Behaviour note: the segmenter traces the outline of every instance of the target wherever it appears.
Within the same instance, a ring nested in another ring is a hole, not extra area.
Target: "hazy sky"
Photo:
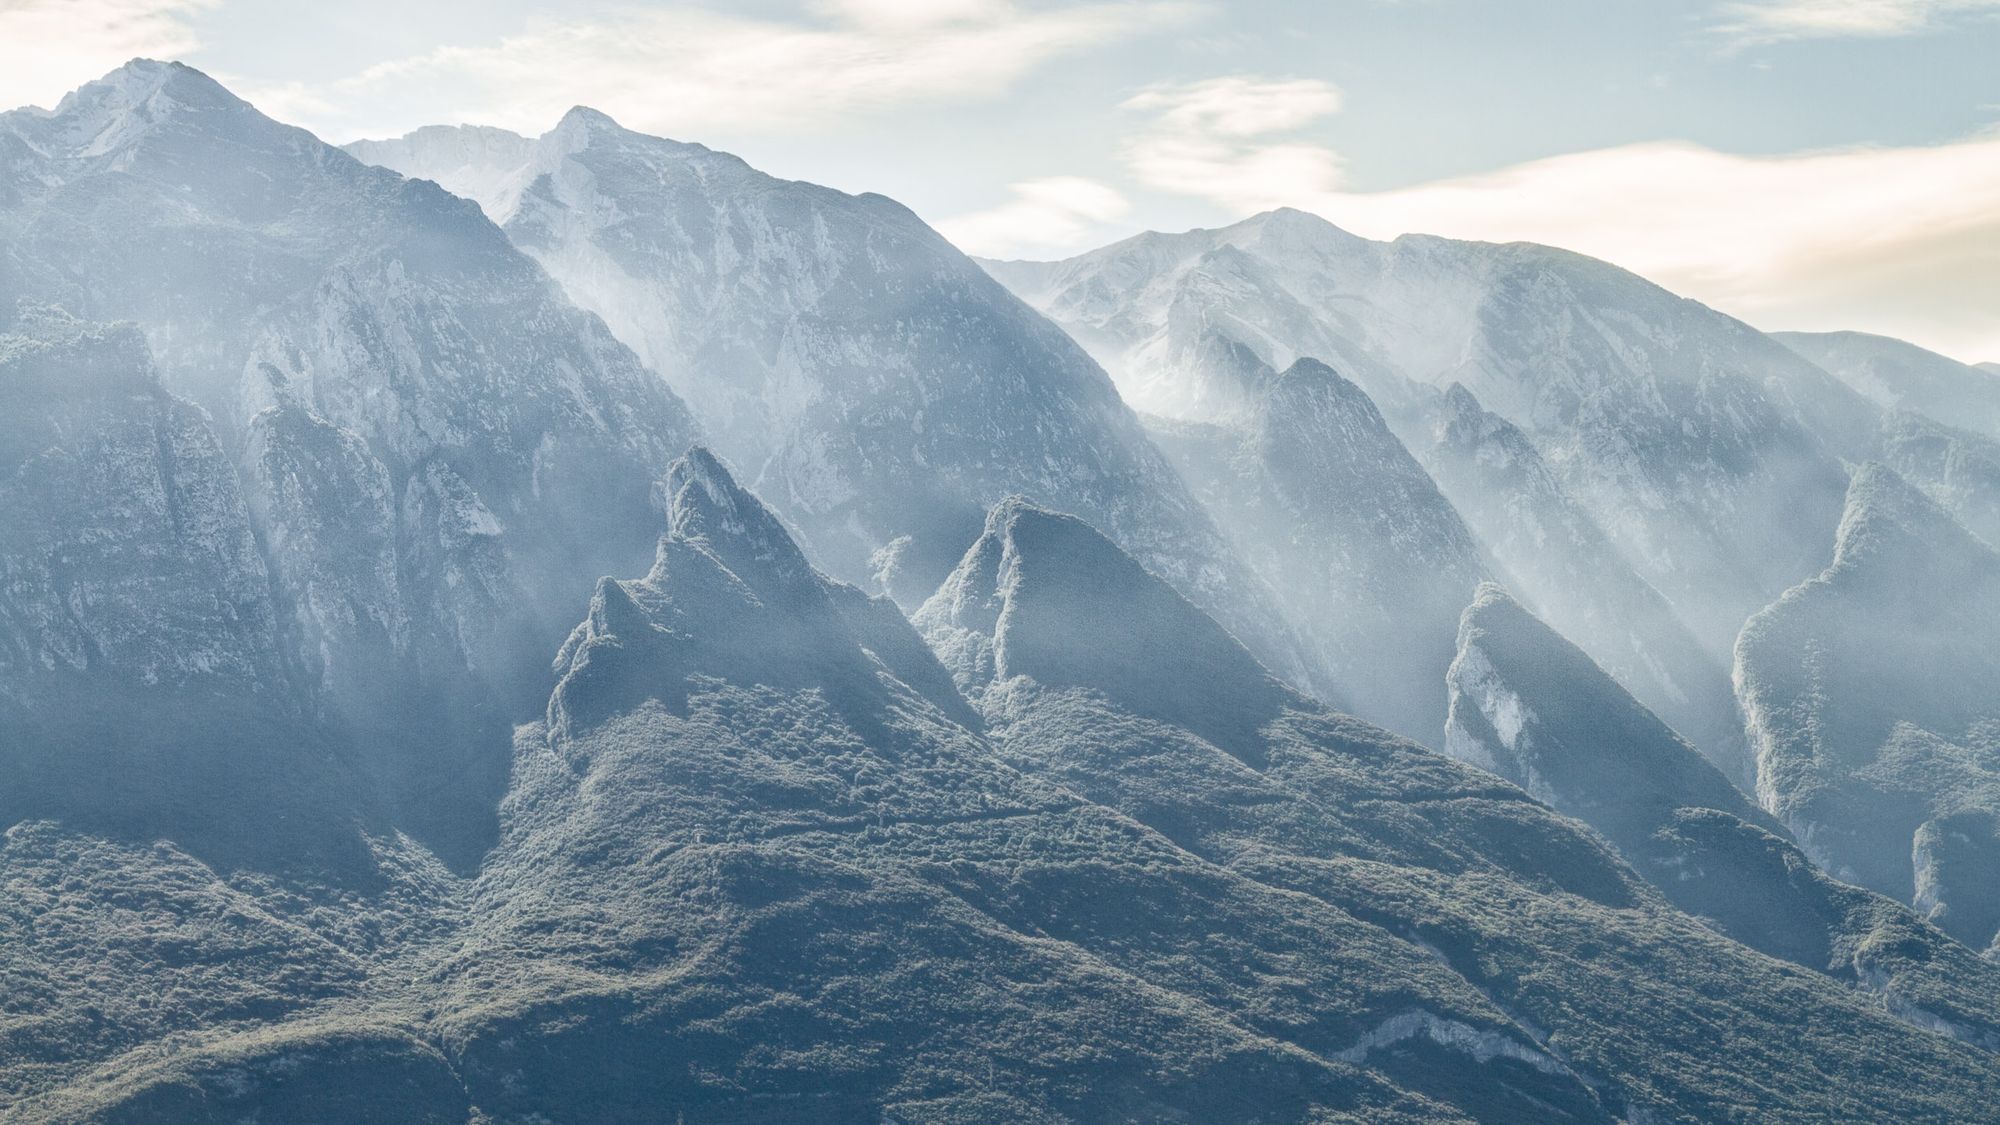
[[[1462,237],[1545,241],[1605,257],[1765,327],[1885,331],[1969,360],[2000,359],[2000,0],[1110,0],[1067,4],[1014,0],[750,0],[742,3],[473,0],[0,0],[0,104],[53,104],[63,92],[135,55],[180,58],[220,78],[267,112],[337,141],[396,134],[429,122],[480,122],[538,134],[572,104],[592,104],[632,127],[730,150],[777,174],[896,196],[976,254],[1063,256],[1142,229],[1211,225],[1287,203],[1373,237],[1417,230]]]

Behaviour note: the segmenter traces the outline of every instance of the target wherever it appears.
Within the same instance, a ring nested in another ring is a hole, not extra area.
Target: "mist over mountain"
[[[1451,712],[1444,749],[1448,755],[1493,771],[1596,829],[1668,900],[1719,931],[1753,948],[1881,994],[1888,1009],[1902,1018],[1991,1048],[2000,1044],[2000,967],[1918,919],[1907,907],[1827,877],[1794,843],[1787,832],[1674,732],[1562,638],[1490,583],[1465,611],[1451,677]]]
[[[1519,427],[1484,409],[1464,385],[1453,383],[1431,408],[1429,447],[1419,447],[1427,467],[1493,557],[1539,612],[1639,699],[1682,731],[1731,779],[1747,786],[1754,774],[1725,666],[1708,655],[1665,598],[1629,565],[1606,534],[1573,497],[1530,438]]]
[[[1284,598],[1319,665],[1328,669],[1341,704],[1416,739],[1436,745],[1441,735],[1443,680],[1459,610],[1490,565],[1471,532],[1360,388],[1315,359],[1301,359],[1279,374],[1246,357],[1245,405],[1232,422],[1209,424],[1161,419],[1152,424],[1153,434],[1243,555]]]
[[[801,533],[830,572],[913,607],[925,598],[975,536],[989,504],[1016,492],[1085,516],[1236,629],[1289,673],[1324,686],[1324,669],[1306,667],[1276,609],[1157,451],[1104,373],[1069,339],[1014,298],[906,208],[878,195],[857,196],[764,175],[732,155],[623,129],[601,113],[578,107],[540,140],[510,143],[488,131],[423,130],[397,141],[365,142],[350,150],[399,171],[478,194],[515,243],[543,264],[578,304],[594,311],[694,408],[719,453],[739,467]]]
[[[160,385],[209,411],[258,542],[264,595],[277,622],[285,675],[264,676],[266,691],[287,680],[318,719],[349,728],[362,753],[380,753],[386,788],[439,820],[432,835],[468,856],[490,843],[491,801],[504,783],[506,756],[493,753],[575,601],[603,571],[631,568],[650,552],[653,485],[662,467],[696,432],[685,407],[591,316],[570,306],[547,276],[466,200],[359,162],[300,130],[273,122],[191,67],[139,60],[73,93],[54,110],[0,114],[10,200],[0,217],[11,250],[0,268],[0,318],[21,298],[54,304],[81,318],[134,322],[158,361]],[[205,487],[222,489],[229,475],[211,467]],[[458,781],[468,772],[484,780],[469,792]]]
[[[1978,432],[1988,437],[2000,436],[2000,380],[1992,372],[1963,364],[1903,341],[1857,332],[1775,333],[1774,337],[1883,408],[1913,412],[1939,422]]]
[[[2000,556],[1892,470],[1872,463],[1855,474],[1831,566],[1749,620],[1738,643],[1735,675],[1758,760],[1758,796],[1832,875],[1913,904],[1940,927],[1978,950],[1991,946],[2000,930],[2000,894],[1990,876],[1996,854],[1993,684],[2000,673]]]
[[[272,120],[193,68],[138,59],[47,109],[0,113],[0,1119],[25,1122],[204,1121],[1444,1121],[1985,1120],[2000,1099],[2000,841],[1993,685],[2000,682],[2000,441],[1976,415],[1987,373],[1878,337],[1771,337],[1605,264],[1540,246],[1359,238],[1285,210],[1215,231],[1144,235],[1062,263],[974,263],[895,201],[775,179],[715,150],[644,135],[580,107],[544,136],[444,126],[339,149]]]
[[[994,274],[1091,348],[1140,407],[1201,420],[1228,371],[1208,360],[1224,350],[1193,346],[1194,326],[1232,342],[1277,369],[1307,355],[1331,365],[1368,391],[1408,444],[1424,446],[1424,400],[1455,382],[1530,437],[1568,492],[1718,661],[1723,660],[1744,617],[1826,561],[1820,543],[1838,520],[1845,478],[1840,459],[1861,457],[1872,445],[1878,413],[1865,399],[1794,352],[1743,324],[1602,262],[1545,246],[1473,243],[1412,235],[1384,243],[1358,238],[1306,213],[1280,209],[1222,229],[1139,236],[1059,263],[987,263]],[[1482,498],[1468,493],[1452,502],[1473,509]]]

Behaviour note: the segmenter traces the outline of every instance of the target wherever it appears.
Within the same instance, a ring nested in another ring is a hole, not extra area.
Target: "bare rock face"
[[[328,846],[320,862],[336,863],[353,845],[335,840],[368,805],[351,771],[305,730],[309,699],[294,681],[279,635],[280,610],[230,461],[205,411],[162,390],[137,329],[88,324],[46,307],[24,306],[0,338],[0,699],[0,820],[59,816],[123,833],[171,832],[227,855],[282,855]]]
[[[1883,465],[1871,464],[1855,474],[1832,565],[1751,619],[1737,645],[1736,679],[1758,758],[1758,794],[1765,807],[1784,821],[1811,855],[1835,875],[1916,905],[1943,929],[1979,949],[1992,943],[2000,888],[1983,875],[1993,847],[1987,825],[2000,789],[1993,758],[2000,721],[1991,689],[2000,672],[2000,558],[1929,498]]]
[[[1431,445],[1419,454],[1432,474],[1527,603],[1623,687],[1689,737],[1708,758],[1747,791],[1755,768],[1744,746],[1740,717],[1725,667],[1704,650],[1664,597],[1633,569],[1594,520],[1581,507],[1522,429],[1481,407],[1471,392],[1455,382],[1430,408]]]
[[[1966,528],[1990,546],[2000,546],[2000,442],[1970,431],[1942,424],[1923,415],[1898,410],[1884,424],[1879,460],[1946,509]]]
[[[996,507],[980,540],[916,619],[985,718],[985,736],[1005,763],[1140,822],[1191,854],[1289,896],[1322,919],[1321,949],[1351,965],[1355,982],[1404,981],[1409,1004],[1340,1047],[1341,1056],[1394,1075],[1401,1085],[1475,1117],[1496,1117],[1515,1104],[1535,1119],[1673,1116],[1691,1075],[1706,1090],[1736,1086],[1741,1044],[1789,1023],[1803,994],[1827,998],[1905,1036],[1944,1044],[1940,1029],[1965,1039],[1948,1049],[1986,1060],[1999,1014],[1990,985],[1995,969],[1888,901],[1826,879],[1773,832],[1721,811],[1680,806],[1655,828],[1681,840],[1660,848],[1688,861],[1684,872],[1657,869],[1648,877],[1706,887],[1703,905],[1733,905],[1749,939],[1799,954],[1816,937],[1815,972],[1780,966],[1669,905],[1596,836],[1489,772],[1455,762],[1308,700],[1260,670],[1248,653],[1080,520],[1014,501]],[[1631,810],[1680,788],[1768,824],[1712,767],[1598,672],[1574,703],[1585,720],[1622,698],[1626,734],[1664,733],[1672,759],[1643,766],[1661,747],[1606,745],[1598,806]],[[1668,965],[1678,982],[1665,1019],[1633,990],[1636,980]],[[1520,687],[1548,704],[1539,683],[1568,681],[1530,656]],[[1465,1004],[1467,987],[1508,1017],[1496,1026]],[[1689,1028],[1726,1025],[1749,1037],[1731,1046]],[[1812,1037],[1829,1058],[1865,1046]],[[1422,971],[1404,959],[1413,946],[1430,962]],[[1464,1076],[1465,1088],[1435,1084],[1447,1072]],[[1880,996],[1855,994],[1864,977]],[[1770,920],[1796,929],[1758,932]],[[1778,1099],[1815,1099],[1801,1088]],[[1320,1020],[1350,1007],[1319,1007]]]
[[[1585,654],[1537,619],[1496,586],[1485,586],[1466,608],[1451,677],[1451,719],[1444,748],[1449,755],[1507,777],[1556,809],[1599,830],[1639,872],[1677,906],[1744,944],[1881,994],[1891,1011],[1929,1030],[1940,1030],[1991,1049],[2000,1043],[2000,969],[1887,897],[1839,882],[1818,870],[1775,819],[1757,807],[1681,737],[1590,662]],[[1946,849],[1966,849],[1966,835],[1952,834]]]
[[[695,431],[683,406],[596,318],[580,310],[471,203],[352,158],[300,130],[271,121],[195,69],[139,60],[73,93],[55,110],[0,114],[11,179],[0,231],[10,248],[0,292],[54,300],[81,316],[135,322],[157,358],[162,386],[207,408],[233,471],[208,476],[246,506],[281,665],[305,713],[366,760],[382,791],[409,807],[410,825],[467,860],[492,840],[492,804],[504,785],[506,731],[544,691],[546,655],[599,575],[644,566],[657,520],[654,482]]]
[[[988,263],[994,274],[1090,348],[1141,408],[1211,423],[1237,380],[1232,350],[1203,342],[1201,334],[1219,335],[1275,369],[1308,355],[1330,364],[1363,386],[1414,450],[1428,446],[1425,401],[1456,382],[1527,436],[1574,500],[1719,663],[1747,615],[1824,563],[1823,542],[1839,517],[1844,458],[1858,459],[1872,446],[1879,412],[1862,397],[1784,346],[1742,324],[1602,262],[1539,245],[1469,243],[1412,234],[1386,243],[1358,238],[1302,211],[1278,210],[1222,229],[1139,236],[1059,263]],[[1447,489],[1447,496],[1469,513],[1481,496]]]
[[[714,446],[785,518],[829,572],[914,608],[931,592],[976,535],[988,506],[1013,493],[1086,515],[1144,563],[1223,619],[1287,675],[1308,676],[1285,621],[1147,437],[1102,370],[1079,348],[898,203],[765,176],[734,156],[626,130],[600,113],[579,107],[540,140],[501,146],[482,131],[453,138],[438,129],[350,147],[350,152],[480,198],[515,243],[541,263],[580,305],[595,312],[690,404]]]
[[[268,577],[228,459],[204,411],[162,390],[140,333],[134,327],[89,325],[55,309],[28,307],[0,339],[1,461],[7,468],[0,504],[4,504],[6,643],[0,646],[0,695],[19,705],[63,679],[128,682],[194,691],[273,691],[279,665]]]
[[[1360,387],[1316,360],[1302,359],[1280,374],[1246,363],[1243,403],[1231,422],[1207,424],[1158,420],[1154,434],[1247,561],[1284,597],[1298,629],[1327,678],[1320,694],[1409,737],[1433,744],[1442,736],[1443,686],[1459,610],[1491,566],[1471,532]]]

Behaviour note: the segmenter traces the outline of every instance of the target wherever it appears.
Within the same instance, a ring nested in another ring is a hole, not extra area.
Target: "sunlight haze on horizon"
[[[747,3],[443,2],[416,7],[363,0],[342,7],[238,0],[0,0],[0,105],[45,105],[134,56],[179,59],[206,71],[266,112],[337,143],[398,135],[425,124],[485,123],[536,136],[573,104],[589,105],[636,129],[734,152],[771,173],[899,199],[973,255],[1060,259],[1145,230],[1216,226],[1283,205],[1302,208],[1369,238],[1424,233],[1469,239],[1542,242],[1601,257],[1768,330],[1857,330],[1897,336],[1968,362],[2000,361],[2000,36],[2000,0],[1728,0],[1607,4],[1565,0],[1344,0],[1328,4],[1128,0],[1058,4],[1013,0],[753,0]]]

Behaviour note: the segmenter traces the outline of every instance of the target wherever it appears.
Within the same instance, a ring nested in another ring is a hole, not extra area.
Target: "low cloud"
[[[68,91],[140,56],[172,58],[195,50],[200,44],[188,21],[199,12],[214,7],[220,0],[0,0],[0,109],[32,104],[50,108]]]
[[[695,135],[727,129],[794,130],[927,99],[987,97],[1003,92],[1040,64],[1062,55],[1176,26],[1199,10],[1177,0],[1118,0],[1053,8],[1025,7],[1006,0],[819,0],[793,19],[754,18],[695,8],[631,9],[588,19],[543,20],[492,44],[446,46],[418,56],[385,62],[330,83],[275,85],[248,91],[259,105],[335,139],[390,134],[442,120],[490,124],[538,134],[574,104],[591,105],[631,127],[657,133]]]
[[[1150,187],[1209,198],[1234,209],[1261,210],[1284,204],[1300,192],[1319,193],[1335,190],[1343,180],[1340,159],[1331,148],[1304,141],[1273,139],[1275,135],[1294,132],[1337,112],[1342,104],[1338,89],[1318,80],[1272,80],[1246,76],[1231,76],[1187,84],[1153,87],[1127,100],[1121,108],[1152,118],[1124,147],[1124,162],[1137,180]]]
[[[1103,226],[1128,214],[1131,204],[1120,192],[1101,182],[1083,177],[1051,177],[1012,184],[1008,201],[990,209],[957,216],[937,223],[938,230],[965,252],[986,257],[1020,257],[1072,248],[1102,235]]]

